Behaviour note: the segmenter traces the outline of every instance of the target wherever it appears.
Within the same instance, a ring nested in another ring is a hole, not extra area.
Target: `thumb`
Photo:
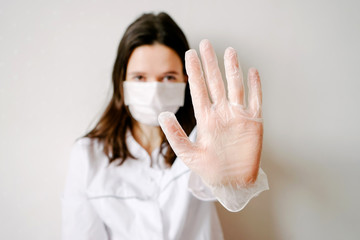
[[[161,112],[158,118],[160,125],[164,133],[176,155],[187,165],[190,163],[191,157],[194,151],[193,143],[189,139],[177,120],[175,116],[172,112]]]

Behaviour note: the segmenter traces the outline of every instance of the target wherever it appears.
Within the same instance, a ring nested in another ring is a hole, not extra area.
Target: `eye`
[[[145,81],[145,77],[142,75],[136,75],[132,78],[136,81]]]
[[[173,82],[171,81],[176,81],[176,77],[173,75],[166,75],[163,79],[164,82],[169,82],[167,81]]]

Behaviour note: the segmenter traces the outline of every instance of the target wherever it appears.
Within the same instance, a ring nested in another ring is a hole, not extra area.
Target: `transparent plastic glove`
[[[186,54],[185,58],[191,93],[197,124],[197,137],[195,142],[190,142],[188,138],[173,114],[167,112],[160,114],[159,119],[160,124],[169,142],[177,156],[211,188],[215,196],[219,197],[230,206],[230,210],[236,211],[243,206],[238,205],[238,201],[249,201],[241,198],[242,191],[255,183],[258,176],[263,134],[263,126],[261,112],[262,95],[259,75],[256,69],[252,68],[248,73],[248,84],[249,88],[248,101],[248,107],[244,108],[244,85],[235,50],[231,48],[225,50],[224,60],[228,89],[228,98],[226,93],[214,50],[208,40],[203,40],[200,44],[200,51],[205,77],[202,70],[200,61],[195,50],[189,50]],[[207,88],[210,95],[212,102],[209,98]]]

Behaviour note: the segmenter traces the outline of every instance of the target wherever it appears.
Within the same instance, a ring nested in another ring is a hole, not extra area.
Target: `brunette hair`
[[[134,21],[126,30],[120,42],[112,74],[113,94],[109,103],[97,124],[85,137],[94,138],[103,142],[104,149],[103,150],[109,159],[109,163],[120,158],[120,165],[129,157],[134,158],[130,152],[126,142],[126,135],[127,131],[132,129],[132,120],[128,107],[124,105],[123,86],[123,81],[125,80],[128,61],[132,52],[138,47],[144,45],[151,45],[157,43],[162,44],[174,50],[178,55],[182,61],[184,74],[186,74],[184,56],[189,47],[186,37],[180,28],[168,14],[162,12],[156,15],[151,13],[144,14]],[[186,133],[190,134],[196,123],[191,98],[188,82],[186,85],[184,106],[177,111],[176,116],[180,124]],[[165,160],[167,164],[172,165],[176,157],[174,152],[164,136],[161,148],[167,145],[168,149],[164,155]]]

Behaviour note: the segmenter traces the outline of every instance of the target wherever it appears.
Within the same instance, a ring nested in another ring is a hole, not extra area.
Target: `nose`
[[[150,77],[152,78],[148,78],[147,81],[150,82],[161,82],[164,80],[162,78],[154,77]]]

